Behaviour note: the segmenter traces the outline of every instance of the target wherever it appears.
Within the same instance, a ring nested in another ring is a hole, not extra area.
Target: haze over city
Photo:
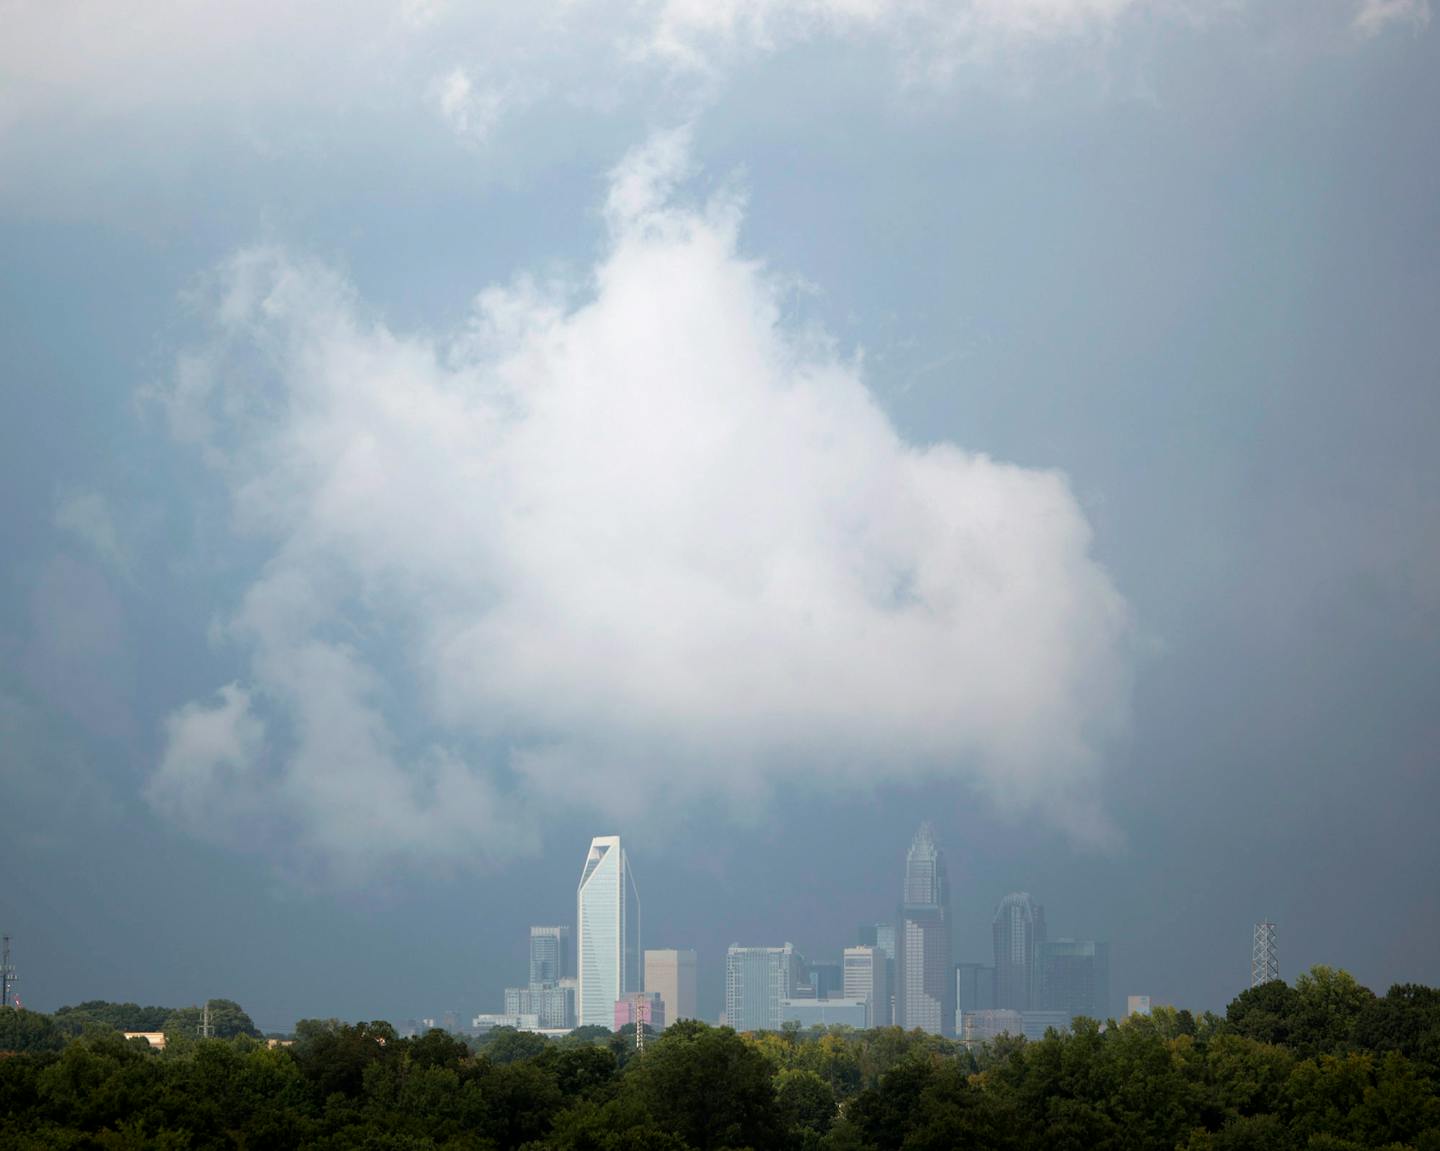
[[[308,1018],[393,1019],[500,1012],[504,988],[525,983],[532,925],[571,924],[591,839],[622,835],[644,913],[641,946],[696,952],[700,1017],[724,1012],[726,948],[793,945],[812,961],[837,961],[862,925],[895,921],[921,824],[945,853],[952,960],[989,964],[996,906],[1017,891],[1042,904],[1050,936],[1109,943],[1110,995],[1219,1010],[1249,983],[1252,925],[1276,922],[1284,977],[1326,962],[1373,986],[1440,982],[1440,596],[1440,133],[1440,52],[1429,0],[1069,0],[444,3],[88,6],[66,1],[7,8],[0,29],[0,929],[12,938],[24,1005],[237,1001],[265,1032]]]

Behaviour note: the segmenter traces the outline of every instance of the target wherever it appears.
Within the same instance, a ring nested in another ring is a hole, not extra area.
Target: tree
[[[461,1061],[469,1056],[469,1049],[464,1041],[454,1037],[443,1029],[430,1029],[426,1034],[408,1041],[408,1052],[411,1064],[418,1068],[442,1067],[457,1068]]]
[[[478,1050],[492,1063],[499,1065],[531,1060],[543,1053],[548,1042],[544,1036],[531,1032],[521,1031],[507,1027],[498,1027],[492,1029],[477,1045]]]
[[[1311,1056],[1348,1050],[1353,1047],[1357,1024],[1363,1013],[1376,1000],[1373,992],[1359,984],[1348,972],[1323,965],[1317,965],[1297,978],[1295,985],[1295,1006],[1291,1024],[1290,1042],[1301,1054]]]
[[[1282,981],[1276,980],[1246,989],[1227,1006],[1226,1023],[1233,1032],[1262,1043],[1284,1045],[1289,1044],[1298,1006],[1298,997],[1295,991]]]
[[[1383,998],[1376,999],[1365,1006],[1356,1020],[1353,1038],[1357,1045],[1378,1052],[1397,1051],[1419,1064],[1433,1077],[1440,1077],[1440,990],[1413,984],[1393,985]]]
[[[791,1132],[809,1131],[823,1135],[832,1125],[836,1111],[836,1097],[829,1084],[813,1071],[797,1069],[781,1070],[774,1078],[774,1087],[778,1110],[784,1126]]]
[[[233,1001],[225,999],[208,1000],[210,1033],[211,1038],[229,1039],[242,1034],[257,1038],[261,1038],[261,1033],[241,1007]],[[167,1016],[161,1029],[168,1035],[199,1036],[205,1016],[205,1008],[197,1006],[177,1009]]]
[[[635,1059],[623,1081],[622,1096],[640,1102],[662,1129],[676,1135],[698,1151],[727,1147],[748,1147],[760,1151],[780,1146],[784,1127],[770,1079],[770,1064],[730,1028],[713,1028],[697,1021],[683,1020],[669,1027],[641,1059]]]
[[[65,1035],[52,1018],[46,1015],[21,1008],[8,1009],[0,1008],[0,1052],[26,1052],[59,1051],[65,1046]]]
[[[132,1003],[116,1003],[100,1000],[94,1000],[71,1006],[63,1006],[54,1013],[55,1023],[71,1034],[76,1036],[92,1026],[121,1031],[162,1031],[166,1021],[173,1012],[172,1008],[157,1006],[142,1006]]]

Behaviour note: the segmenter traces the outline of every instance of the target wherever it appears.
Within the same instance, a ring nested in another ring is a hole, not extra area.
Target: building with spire
[[[908,852],[902,899],[897,920],[896,949],[895,1023],[907,1030],[918,1029],[936,1034],[953,1033],[955,981],[951,958],[951,929],[948,880],[943,852],[937,847],[929,822],[921,824]]]
[[[642,990],[641,911],[635,882],[619,836],[605,836],[592,839],[579,882],[577,894],[576,947],[578,966],[576,1008],[578,1025],[613,1027],[615,1004],[626,995]]]

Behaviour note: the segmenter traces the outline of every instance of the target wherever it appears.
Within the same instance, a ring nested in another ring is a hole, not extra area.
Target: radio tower
[[[15,1006],[13,999],[13,989],[17,979],[11,959],[10,938],[7,933],[0,941],[0,1004],[7,1008]]]
[[[1278,957],[1276,924],[1269,921],[1255,923],[1252,953],[1251,987],[1256,987],[1262,984],[1280,980],[1280,974]]]

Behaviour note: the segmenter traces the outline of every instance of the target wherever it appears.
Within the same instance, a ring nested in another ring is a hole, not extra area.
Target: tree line
[[[7,1148],[200,1149],[555,1149],[559,1151],[861,1151],[936,1151],[960,1148],[1155,1151],[1440,1151],[1440,990],[1403,984],[1378,997],[1343,972],[1317,966],[1291,986],[1278,982],[1247,990],[1220,1016],[1166,1008],[1104,1025],[1088,1019],[1034,1042],[1007,1036],[976,1048],[917,1032],[834,1028],[745,1034],[684,1020],[635,1051],[633,1030],[582,1029],[558,1041],[502,1028],[468,1042],[438,1030],[403,1040],[387,1022],[301,1021],[291,1046],[268,1046],[234,1003],[213,1001],[211,1015],[225,1017],[223,1038],[199,1039],[190,1014],[167,1010],[159,1028],[134,1025],[157,1019],[162,1009],[92,1002],[46,1015],[19,1010],[0,1012],[0,1145]],[[163,1053],[120,1033],[176,1027]]]

